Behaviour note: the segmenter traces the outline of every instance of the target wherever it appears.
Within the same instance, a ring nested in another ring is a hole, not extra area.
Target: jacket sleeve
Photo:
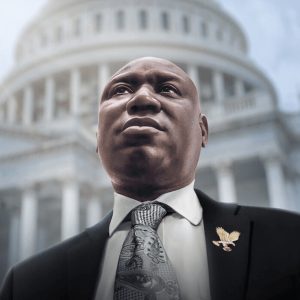
[[[4,279],[2,285],[0,289],[0,300],[12,300],[13,298],[13,281],[14,267],[11,267]]]

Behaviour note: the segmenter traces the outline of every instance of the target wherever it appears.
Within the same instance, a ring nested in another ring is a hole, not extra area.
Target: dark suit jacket
[[[300,299],[300,241],[299,237],[300,223],[300,215],[273,209],[246,207],[235,204],[227,204],[216,202],[200,191],[196,190],[197,195],[203,208],[203,212],[209,269],[210,284],[212,300],[263,299]],[[13,266],[5,277],[0,294],[0,300],[12,299],[16,300],[33,299],[39,300],[44,299],[73,299],[93,299],[97,288],[99,269],[99,264],[106,239],[108,235],[108,230],[112,214],[112,210],[97,224],[81,233]],[[227,252],[213,244],[211,240],[219,240],[215,227],[223,227],[228,233],[235,230],[241,232],[241,236],[231,252]]]

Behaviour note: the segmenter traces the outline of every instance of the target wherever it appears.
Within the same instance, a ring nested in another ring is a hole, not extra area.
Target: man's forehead
[[[184,71],[174,64],[166,60],[158,58],[147,57],[145,58],[141,58],[130,62],[118,71],[111,77],[106,86],[103,93],[102,99],[108,98],[108,92],[111,87],[115,84],[119,82],[137,83],[141,83],[144,81],[149,81],[153,84],[166,81],[175,81],[180,84],[182,88],[181,92],[185,97],[189,95],[191,99],[192,98],[199,104],[196,87],[193,82],[190,78]]]
[[[138,59],[131,62],[126,65],[117,72],[115,74],[113,77],[120,75],[124,73],[133,73],[136,71],[156,71],[156,73],[171,73],[175,74],[185,80],[186,77],[188,77],[184,71],[174,64],[168,61],[162,59],[152,58],[144,58],[142,59]]]

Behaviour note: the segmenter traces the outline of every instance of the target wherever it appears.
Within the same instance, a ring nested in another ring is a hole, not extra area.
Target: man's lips
[[[141,127],[152,127],[156,129],[161,131],[163,130],[160,124],[155,120],[151,118],[147,117],[135,117],[126,121],[123,127],[123,131],[130,127],[136,126]]]

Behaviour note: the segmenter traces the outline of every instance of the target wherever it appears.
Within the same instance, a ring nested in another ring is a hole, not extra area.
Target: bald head
[[[110,79],[107,84],[108,85],[115,78],[125,73],[135,72],[133,70],[140,69],[145,71],[145,72],[149,70],[154,68],[162,70],[165,72],[169,72],[175,74],[179,77],[181,77],[184,82],[185,80],[186,87],[189,91],[190,95],[194,101],[195,107],[197,110],[197,112],[200,112],[200,105],[198,99],[199,99],[198,94],[196,87],[194,83],[191,79],[183,70],[173,63],[167,60],[159,58],[151,57],[142,57],[144,58],[139,58],[132,61],[127,64],[117,71]],[[105,93],[105,88],[104,91]]]
[[[98,152],[103,165],[111,179],[116,192],[142,201],[155,199],[161,194],[184,187],[193,181],[201,147],[205,147],[208,134],[207,118],[201,114],[197,91],[195,85],[185,72],[171,62],[157,58],[147,57],[131,61],[112,76],[108,82],[103,92],[99,109],[99,117],[97,138]]]

